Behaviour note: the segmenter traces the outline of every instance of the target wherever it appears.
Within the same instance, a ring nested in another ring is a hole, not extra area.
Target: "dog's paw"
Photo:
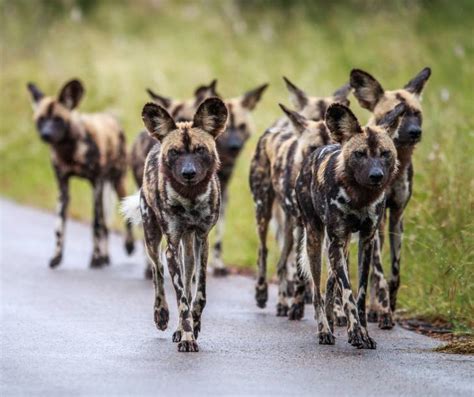
[[[383,330],[389,330],[393,328],[394,324],[391,312],[387,312],[389,313],[384,313],[380,314],[378,323],[378,327]]]
[[[367,321],[370,323],[376,323],[379,321],[378,316],[378,312],[375,310],[372,309],[368,311],[367,316]]]
[[[90,268],[101,268],[109,264],[110,262],[109,256],[107,254],[106,256],[92,257],[91,261],[90,262]]]
[[[283,305],[285,304],[278,303],[276,307],[276,316],[279,317],[285,317],[288,315],[288,311],[289,309],[288,305]]]
[[[319,344],[326,345],[334,345],[335,343],[335,338],[333,334],[329,332],[320,332],[318,335]]]
[[[125,250],[127,254],[127,255],[131,255],[134,252],[135,248],[134,240],[132,239],[127,239],[124,244]]]
[[[178,344],[178,351],[181,352],[198,352],[199,350],[197,342],[195,340],[191,340],[189,341],[180,341]]]
[[[290,308],[288,314],[288,319],[291,320],[301,320],[304,316],[304,302],[300,302],[302,303],[293,303]]]
[[[214,277],[224,277],[228,275],[229,273],[228,269],[224,267],[217,267],[213,269],[213,273]]]
[[[49,265],[50,268],[54,268],[58,267],[62,260],[62,255],[56,255],[50,260]]]
[[[256,292],[255,296],[257,305],[260,308],[265,308],[267,300],[268,300],[268,287],[267,283],[262,283],[264,284],[257,284],[256,287]]]
[[[154,319],[156,326],[159,330],[164,331],[167,327],[169,319],[169,312],[168,308],[164,307],[155,307],[154,310]]]

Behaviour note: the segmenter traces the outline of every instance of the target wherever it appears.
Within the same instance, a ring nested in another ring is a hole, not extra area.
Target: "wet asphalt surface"
[[[441,342],[396,327],[391,331],[379,331],[375,325],[369,328],[378,345],[377,350],[356,350],[348,344],[344,328],[336,330],[337,341],[334,346],[318,346],[312,307],[306,306],[306,318],[298,323],[275,317],[276,287],[270,289],[270,302],[266,309],[258,309],[254,302],[254,282],[248,278],[237,276],[220,279],[208,277],[208,304],[204,312],[198,353],[179,353],[171,340],[177,314],[172,288],[167,278],[167,295],[171,310],[170,327],[164,332],[156,331],[152,317],[153,291],[151,283],[143,278],[143,251],[141,245],[132,257],[125,256],[121,237],[113,234],[110,242],[112,265],[102,270],[90,270],[88,265],[91,248],[91,230],[88,225],[69,221],[66,232],[65,256],[61,266],[53,271],[46,266],[54,247],[53,234],[55,219],[52,215],[1,200],[1,395],[178,395],[327,395],[376,396],[397,395],[436,396],[474,395],[474,357],[441,354],[430,351]]]

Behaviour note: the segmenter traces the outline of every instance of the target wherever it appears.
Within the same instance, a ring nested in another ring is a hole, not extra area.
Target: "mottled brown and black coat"
[[[178,304],[179,317],[177,329],[173,335],[173,341],[178,343],[178,350],[186,352],[199,351],[196,340],[201,329],[201,315],[206,303],[206,275],[208,256],[208,234],[218,220],[221,197],[218,175],[219,159],[214,139],[225,129],[228,111],[225,105],[219,98],[210,98],[201,103],[191,122],[175,122],[165,109],[153,103],[145,105],[142,115],[147,130],[158,140],[147,156],[142,186],[138,195],[134,196],[125,202],[124,207],[125,213],[133,219],[133,212],[139,208],[144,230],[146,251],[152,267],[155,290],[154,319],[158,328],[163,331],[167,326],[169,315],[168,305],[165,299],[163,266],[160,261],[159,247],[163,235],[167,241],[166,257]],[[196,295],[192,296],[192,277],[197,273],[197,284]]]
[[[365,301],[368,279],[368,273],[372,256],[375,235],[383,214],[385,203],[385,192],[396,172],[397,164],[395,147],[388,133],[397,129],[400,117],[404,110],[404,105],[398,106],[375,125],[361,128],[356,118],[348,108],[338,103],[329,107],[326,116],[326,124],[334,141],[339,143],[321,147],[311,154],[304,162],[296,183],[296,194],[304,227],[304,236],[300,249],[300,265],[306,272],[311,274],[314,285],[313,301],[318,330],[320,344],[333,344],[334,289],[336,285],[341,290],[343,308],[347,317],[349,342],[359,348],[375,348],[375,342],[369,337],[366,326]],[[348,273],[347,258],[351,234],[359,232],[359,285],[357,303],[352,294]],[[326,238],[330,270],[326,292],[326,306],[325,311],[320,290],[322,252]]]
[[[62,260],[65,225],[69,200],[69,179],[74,176],[87,179],[91,182],[94,191],[93,252],[90,267],[98,267],[109,263],[108,244],[108,231],[104,214],[104,186],[110,182],[120,199],[126,196],[125,181],[127,163],[125,136],[121,126],[113,116],[105,113],[84,114],[75,110],[83,96],[84,90],[82,83],[77,80],[72,80],[64,85],[57,97],[45,96],[35,84],[29,82],[28,89],[32,97],[35,123],[42,140],[51,147],[51,160],[59,188],[58,213],[58,223],[56,229],[56,250],[50,262],[51,267],[57,267]],[[128,253],[132,253],[134,246],[131,225],[127,221],[125,246]]]
[[[299,319],[303,316],[304,302],[293,303],[289,311],[288,296],[293,294],[296,269],[293,252],[294,241],[293,232],[298,224],[299,211],[295,201],[294,184],[304,158],[320,146],[328,144],[330,140],[329,134],[322,119],[325,111],[332,103],[341,102],[348,104],[347,96],[350,92],[349,85],[342,86],[331,97],[315,97],[309,96],[284,77],[290,95],[290,99],[300,112],[292,111],[280,105],[287,116],[278,120],[260,138],[251,162],[249,181],[255,205],[257,228],[259,239],[258,262],[258,274],[256,288],[256,298],[258,307],[265,307],[268,298],[267,271],[267,250],[266,241],[269,223],[272,217],[277,219],[279,234],[281,238],[281,255],[277,266],[279,285],[277,312],[278,317],[289,315],[289,319]],[[281,211],[284,215],[278,216]]]
[[[384,242],[385,230],[385,212],[375,245],[371,283],[371,304],[368,317],[370,321],[379,321],[380,328],[391,328],[391,311],[395,310],[397,294],[400,283],[400,267],[403,226],[403,213],[411,197],[413,186],[413,169],[412,156],[415,148],[422,136],[422,121],[421,94],[427,81],[431,74],[430,68],[424,68],[401,89],[390,91],[383,89],[381,84],[372,76],[366,72],[356,69],[351,72],[350,83],[354,90],[354,94],[362,107],[372,112],[372,117],[369,123],[376,124],[401,103],[407,108],[399,127],[392,136],[397,152],[397,157],[399,162],[398,173],[387,190],[387,203],[386,207],[389,214],[389,232],[391,263],[391,278],[387,286],[380,263],[381,251]]]

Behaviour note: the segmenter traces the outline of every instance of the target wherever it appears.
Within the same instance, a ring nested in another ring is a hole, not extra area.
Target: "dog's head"
[[[326,115],[326,124],[333,140],[341,144],[341,156],[337,167],[339,175],[350,183],[369,189],[378,190],[384,189],[394,176],[397,168],[397,155],[394,143],[390,136],[398,127],[406,109],[405,104],[399,104],[376,125],[372,125],[362,128],[357,119],[350,109],[340,104],[333,104],[328,109]]]
[[[294,132],[298,137],[299,145],[302,149],[302,158],[305,158],[318,148],[330,143],[330,137],[325,124],[321,121],[316,121],[308,119],[306,117],[295,111],[291,110],[281,104],[279,105],[291,122]]]
[[[351,70],[350,83],[354,91],[355,96],[362,107],[369,110],[373,113],[373,121],[375,124],[382,119],[400,103],[406,104],[406,111],[398,129],[392,133],[392,137],[397,147],[410,146],[414,146],[421,140],[422,134],[422,121],[421,95],[425,85],[431,74],[431,69],[427,67],[421,71],[401,89],[390,91],[385,91],[380,83],[372,76],[368,73],[358,69]]]
[[[243,95],[239,97],[227,100],[226,103],[229,113],[229,118],[226,130],[217,140],[218,150],[222,157],[228,159],[233,159],[237,158],[245,143],[250,136],[253,128],[252,127],[251,113],[256,107],[268,85],[267,83],[247,92]]]
[[[192,122],[176,122],[166,109],[154,103],[149,103],[144,106],[142,113],[142,118],[146,128],[150,134],[161,142],[160,161],[166,174],[180,185],[189,186],[196,185],[210,178],[217,169],[219,164],[219,158],[217,153],[215,140],[225,129],[228,113],[225,104],[218,98],[209,98],[203,101],[194,115]]]
[[[290,95],[289,99],[298,112],[307,118],[316,121],[323,120],[327,109],[332,103],[340,103],[347,106],[350,104],[347,98],[351,90],[350,84],[346,84],[335,91],[332,96],[322,97],[310,96],[304,91],[298,87],[285,77],[283,77]]]
[[[167,110],[171,116],[175,119],[176,122],[187,121],[191,121],[196,110],[201,103],[206,99],[212,97],[221,97],[218,93],[216,88],[217,86],[217,79],[215,79],[208,85],[202,85],[196,88],[193,99],[181,101],[160,95],[149,88],[146,90],[152,100],[159,105]]]
[[[84,88],[82,84],[79,80],[75,79],[66,83],[62,88],[57,97],[45,96],[41,90],[33,83],[28,83],[27,87],[31,95],[34,113],[34,120],[38,131],[42,140],[47,143],[54,144],[62,142],[67,136],[69,132],[71,117],[71,113],[78,105],[84,93]]]

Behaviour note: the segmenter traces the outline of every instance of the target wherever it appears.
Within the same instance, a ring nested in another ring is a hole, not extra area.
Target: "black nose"
[[[378,168],[371,170],[371,171],[369,175],[370,182],[375,184],[380,182],[383,179],[384,175],[383,171],[379,168]]]
[[[422,131],[420,127],[416,126],[410,126],[408,130],[408,135],[413,139],[418,139],[421,135]]]
[[[234,152],[239,151],[242,147],[242,145],[238,144],[233,144],[229,145],[229,150]]]
[[[185,165],[182,170],[181,173],[184,179],[191,180],[196,176],[196,169],[191,165]]]

